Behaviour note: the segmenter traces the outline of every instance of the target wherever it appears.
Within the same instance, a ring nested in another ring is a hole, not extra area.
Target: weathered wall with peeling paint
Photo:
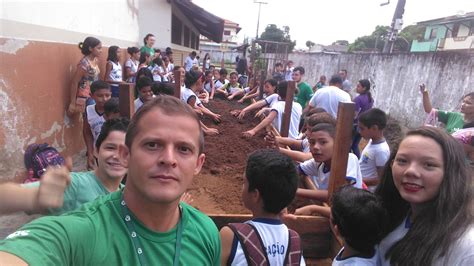
[[[70,118],[64,113],[68,103],[70,83],[77,64],[82,56],[76,45],[45,42],[18,40],[0,38],[0,146],[3,150],[0,154],[0,181],[18,178],[24,172],[23,161],[24,150],[28,144],[46,142],[51,144],[61,152],[67,155],[74,155],[85,147],[82,138],[82,125],[78,115]],[[105,53],[102,53],[101,62],[105,62]]]
[[[422,98],[418,89],[418,84],[425,83],[430,91],[431,99],[434,107],[451,111],[458,111],[460,107],[460,100],[462,96],[474,90],[474,54],[452,53],[409,53],[405,54],[341,54],[337,55],[325,54],[290,54],[289,59],[294,61],[296,66],[302,65],[306,71],[305,78],[313,87],[319,79],[319,75],[326,75],[329,82],[330,76],[342,69],[347,69],[354,88],[359,79],[369,79],[376,85],[373,94],[376,107],[383,109],[409,127],[419,126],[423,123],[425,116],[422,105]]]

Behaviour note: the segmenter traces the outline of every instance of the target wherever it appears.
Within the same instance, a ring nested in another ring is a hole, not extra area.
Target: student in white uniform
[[[387,118],[385,112],[377,108],[373,108],[364,112],[359,116],[358,123],[358,129],[360,134],[368,143],[363,150],[360,157],[359,162],[363,179],[371,191],[374,191],[376,186],[379,182],[381,176],[385,165],[390,155],[390,148],[384,136],[383,131],[387,123]]]
[[[124,74],[125,78],[128,83],[135,83],[135,78],[138,70],[140,54],[140,50],[136,47],[129,47],[128,46],[127,51],[129,53],[130,57],[125,63],[124,68],[125,69]]]
[[[134,102],[134,104],[135,112],[147,102],[152,100],[155,96],[153,93],[152,88],[153,82],[149,77],[143,76],[145,77],[140,77],[138,81],[137,82],[136,88],[138,92],[138,97]]]
[[[472,183],[472,171],[466,163],[462,145],[441,129],[430,127],[423,127],[409,131],[400,144],[397,153],[389,159],[391,167],[387,167],[380,183],[376,190],[376,194],[380,195],[389,214],[390,223],[385,237],[379,245],[379,258],[382,265],[474,265],[474,221]]]
[[[103,80],[107,81],[110,85],[112,93],[112,97],[119,97],[119,84],[123,82],[122,77],[122,67],[120,63],[121,51],[118,46],[110,46],[108,50],[108,54],[105,75]]]
[[[270,107],[279,100],[279,97],[277,93],[276,94],[277,81],[273,79],[269,79],[264,82],[263,90],[264,94],[264,98],[256,102],[249,105],[243,109],[241,110],[237,110],[233,112],[233,115],[237,116],[240,120],[244,118],[244,117],[248,112],[266,107]]]
[[[242,189],[242,199],[244,206],[252,212],[252,219],[243,223],[237,223],[225,225],[220,231],[222,247],[221,265],[305,265],[302,255],[299,235],[295,231],[290,231],[280,219],[280,212],[290,204],[294,198],[298,183],[298,178],[294,164],[290,158],[272,149],[254,151],[248,158]],[[246,241],[251,242],[250,246],[242,242],[242,237],[246,237]]]
[[[332,265],[335,266],[353,265],[362,266],[377,266],[377,257],[375,245],[379,243],[382,237],[383,231],[388,222],[388,214],[386,210],[382,205],[382,200],[369,191],[354,188],[350,186],[343,186],[340,190],[335,193],[332,198],[331,215],[330,221],[335,229],[335,233],[343,239],[344,243],[343,247],[334,259]]]
[[[330,172],[332,167],[338,167],[332,165],[332,160],[336,129],[334,124],[321,123],[313,127],[309,136],[310,150],[313,158],[302,163],[298,167],[299,173],[303,176],[309,176],[312,180],[317,189],[316,190],[308,189],[298,189],[297,194],[299,196],[326,202],[329,200],[328,195],[328,191]],[[349,184],[360,189],[366,187],[363,183],[360,169],[357,157],[353,154],[349,152],[346,173],[346,178]],[[308,205],[296,210],[294,214],[305,215],[310,215],[316,213],[329,217],[330,211],[329,207],[314,205]]]
[[[283,113],[285,109],[285,102],[288,84],[289,83],[285,81],[278,84],[277,89],[279,97],[279,101],[275,103],[271,106],[271,110],[267,117],[263,120],[256,126],[254,128],[247,131],[243,132],[243,137],[249,138],[253,137],[256,133],[263,129],[267,126],[271,124],[274,126],[277,131],[281,132],[281,126],[283,117]],[[302,112],[302,108],[300,104],[296,102],[293,102],[290,117],[290,121],[288,137],[296,139],[299,134],[299,125],[300,119]]]
[[[110,85],[104,81],[99,80],[93,82],[90,87],[91,91],[92,97],[95,101],[95,104],[87,106],[83,121],[83,135],[86,146],[87,152],[87,165],[88,169],[94,169],[96,160],[93,154],[94,148],[95,143],[100,133],[102,126],[105,121],[104,115],[104,106],[107,101],[111,98],[111,92]]]

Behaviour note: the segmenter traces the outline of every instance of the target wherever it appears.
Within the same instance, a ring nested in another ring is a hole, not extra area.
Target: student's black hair
[[[231,71],[229,75],[229,77],[233,75],[239,76],[237,75],[239,75],[237,71]]]
[[[196,56],[196,51],[192,51],[190,54],[190,55],[195,56]]]
[[[153,75],[150,69],[149,69],[145,67],[144,67],[139,70],[138,71],[136,75],[136,83],[137,83],[140,77],[144,76],[149,78],[149,79],[153,80]]]
[[[303,75],[305,74],[305,70],[304,67],[300,66],[296,67],[293,69],[293,72],[299,71],[300,74]]]
[[[273,87],[277,87],[278,83],[275,79],[268,79],[264,81],[264,84],[267,83],[271,85]]]
[[[248,192],[258,190],[263,200],[263,210],[269,213],[277,214],[291,203],[295,196],[298,184],[298,177],[295,165],[291,158],[273,149],[262,149],[254,152],[249,155],[245,172],[246,178],[248,181]]]
[[[148,86],[152,86],[153,84],[153,80],[148,77],[145,76],[138,79],[137,84],[136,86],[138,91],[139,91],[143,88]]]
[[[359,118],[359,122],[361,123],[368,128],[369,128],[375,125],[377,126],[379,130],[383,130],[386,127],[387,123],[387,116],[384,111],[381,110],[377,108],[372,108],[360,114]]]
[[[336,127],[334,124],[326,123],[320,123],[311,128],[311,132],[315,132],[322,131],[327,132],[334,140],[336,133]]]
[[[330,86],[335,85],[337,84],[342,85],[343,82],[341,77],[338,75],[333,75],[330,80],[329,83]]]
[[[237,64],[236,70],[238,74],[243,75],[245,75],[248,67],[247,59],[245,57],[241,59],[240,59],[238,63]]]
[[[228,73],[226,69],[225,68],[221,68],[219,72],[219,73],[222,77],[222,75],[227,75]]]
[[[153,59],[153,63],[156,65],[161,66],[163,65],[163,61],[161,57],[157,57]]]
[[[286,81],[281,81],[283,82],[279,82],[277,86],[277,92],[282,101],[286,99],[287,90],[288,86],[288,82]]]
[[[275,67],[283,66],[284,65],[280,62],[277,62],[275,65]]]
[[[468,93],[463,96],[462,99],[463,101],[465,98],[469,98],[468,97],[473,99],[474,101],[474,91],[469,93]]]
[[[154,48],[155,54],[159,54],[160,55],[161,54],[161,50],[159,48],[155,48],[155,50]]]
[[[320,107],[311,107],[310,105],[310,108],[306,109],[303,113],[302,115],[304,119],[305,119],[314,114],[319,113],[327,113],[325,109]]]
[[[106,89],[110,90],[110,86],[107,82],[100,80],[96,80],[98,81],[94,81],[90,86],[91,94],[93,94],[98,90],[102,89]]]
[[[99,151],[100,147],[103,142],[108,136],[112,131],[120,131],[126,133],[129,125],[129,119],[125,118],[118,118],[114,119],[111,119],[107,121],[106,120],[102,126],[100,133],[95,143],[97,151]]]
[[[132,55],[140,51],[139,48],[135,47],[128,47],[127,50],[128,54],[131,55]]]
[[[156,92],[157,95],[174,95],[174,85],[171,83],[167,82],[163,82],[161,83],[155,83],[157,87],[155,88],[157,89]]]
[[[108,50],[108,54],[107,61],[118,62],[117,51],[120,48],[117,46],[110,46]]]
[[[371,84],[369,80],[367,79],[362,79],[357,82],[366,90],[361,94],[367,94],[370,103],[373,103],[374,100],[373,99],[370,90]]]
[[[199,70],[195,70],[191,69],[191,70],[185,73],[185,79],[184,81],[186,88],[191,88],[191,86],[195,84],[203,75],[201,71]]]
[[[99,45],[101,42],[100,40],[94,37],[88,36],[84,41],[79,43],[78,46],[81,51],[82,54],[86,56],[87,55],[91,54],[90,48],[93,48]]]
[[[332,204],[331,209],[332,219],[332,223],[337,226],[339,232],[347,245],[363,255],[371,256],[375,253],[374,246],[380,242],[386,229],[388,221],[388,214],[382,203],[381,199],[374,194],[366,190],[355,188],[351,186],[344,186],[332,196]]]
[[[147,52],[142,52],[140,53],[139,64],[145,63],[147,57],[150,57],[150,54]]]
[[[110,99],[105,102],[104,107],[104,113],[108,115],[109,114],[118,113],[120,112],[119,105],[119,101],[118,97],[111,97]]]
[[[340,72],[344,72],[347,76],[347,72],[348,73],[346,69],[341,69]]]
[[[210,70],[206,70],[204,74],[206,76],[213,73],[212,72],[211,70]]]
[[[334,119],[334,117],[328,113],[324,112],[319,112],[321,113],[315,113],[307,117],[306,116],[305,122],[308,127],[311,128],[319,124],[324,123],[330,124],[335,126],[336,124],[336,119]]]
[[[386,254],[386,259],[390,259],[390,265],[431,265],[436,260],[452,251],[462,234],[469,230],[473,223],[474,217],[472,210],[473,203],[472,182],[472,175],[469,171],[462,145],[442,129],[428,126],[424,126],[417,129],[411,130],[407,133],[407,137],[414,136],[426,137],[434,141],[441,147],[444,165],[444,175],[437,195],[431,200],[423,204],[413,222],[412,226],[404,237],[393,245]],[[385,234],[389,233],[397,227],[407,217],[410,207],[409,203],[403,199],[394,184],[391,166],[398,152],[394,150],[386,165],[383,175],[375,193],[381,197],[384,205],[388,212],[390,224]]]
[[[149,34],[146,35],[143,40],[144,42],[145,47],[146,45],[146,41],[147,41],[149,37],[154,37],[154,35],[149,33]]]

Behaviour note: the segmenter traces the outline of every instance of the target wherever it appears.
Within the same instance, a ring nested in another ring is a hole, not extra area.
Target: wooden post
[[[330,200],[333,193],[341,186],[347,184],[346,175],[348,160],[348,156],[352,140],[352,128],[355,110],[355,103],[346,103],[340,102],[338,108],[336,130],[336,134],[334,143],[333,154],[331,162],[331,171],[328,190],[329,198]]]
[[[174,96],[178,98],[179,99],[181,99],[181,85],[182,87],[181,80],[181,71],[179,70],[175,70],[173,74],[174,74],[175,85],[174,92]]]
[[[123,83],[119,85],[119,104],[120,116],[130,118],[132,117],[135,111],[134,103],[135,97],[135,84],[131,83]]]
[[[264,71],[262,69],[260,73],[260,78],[259,93],[259,98],[262,99],[263,99],[263,90],[265,79],[264,75]]]
[[[282,122],[280,130],[280,135],[283,137],[288,137],[289,133],[289,129],[291,117],[293,101],[294,99],[294,94],[296,87],[296,82],[294,81],[289,81],[288,84],[287,92],[285,102],[285,109],[283,115]]]

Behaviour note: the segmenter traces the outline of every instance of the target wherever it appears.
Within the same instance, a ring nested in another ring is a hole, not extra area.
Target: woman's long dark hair
[[[370,81],[366,79],[361,79],[363,80],[359,80],[359,84],[365,89],[365,92],[363,93],[367,94],[368,98],[369,98],[369,102],[372,103],[373,101],[373,99],[371,95],[370,89],[371,85]]]
[[[390,265],[430,265],[440,257],[445,256],[462,234],[467,231],[473,222],[472,203],[472,178],[469,173],[462,146],[457,141],[442,130],[432,127],[421,127],[421,128],[409,131],[406,136],[422,136],[432,139],[442,147],[444,166],[444,174],[438,195],[424,206],[417,215],[411,228],[405,236],[388,250],[385,258],[390,258]],[[401,223],[408,213],[409,209],[409,203],[402,199],[394,184],[390,165],[394,158],[396,152],[393,152],[386,168],[380,184],[375,193],[382,197],[385,206],[389,213],[391,223],[386,235]]]
[[[110,46],[108,50],[108,54],[107,61],[118,62],[117,51],[120,48],[117,46]]]

